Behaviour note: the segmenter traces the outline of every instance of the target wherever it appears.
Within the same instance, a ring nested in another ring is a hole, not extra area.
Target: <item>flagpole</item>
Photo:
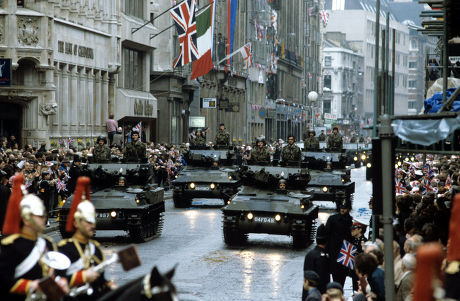
[[[158,33],[150,35],[150,40],[154,38],[167,30],[175,26],[175,24],[173,24],[171,25]],[[201,8],[196,11],[197,13],[201,11],[211,5],[214,1],[213,1]],[[182,1],[184,2],[186,0]]]
[[[177,4],[176,4],[168,9],[164,11],[157,16],[148,21],[144,24],[141,26],[137,28],[133,28],[131,31],[132,35],[133,34],[144,27],[150,23],[154,24],[152,22],[161,16],[168,12],[173,8],[188,0],[184,0]]]

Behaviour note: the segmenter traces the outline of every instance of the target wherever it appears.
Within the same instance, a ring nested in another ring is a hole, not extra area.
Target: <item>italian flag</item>
[[[197,34],[197,44],[198,50],[200,57],[196,60],[193,63],[191,78],[192,80],[207,73],[212,70],[213,66],[212,57],[212,53],[214,30],[215,2],[216,1],[210,0],[212,1],[209,6],[196,16]]]

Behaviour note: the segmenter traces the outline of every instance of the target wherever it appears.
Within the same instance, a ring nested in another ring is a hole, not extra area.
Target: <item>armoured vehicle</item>
[[[177,176],[172,182],[173,188],[173,200],[176,208],[183,208],[190,207],[193,198],[218,198],[222,199],[224,204],[227,203],[231,196],[235,194],[240,186],[240,181],[235,173],[236,169],[233,166],[235,158],[233,150],[225,149],[214,150],[212,149],[192,149],[184,154],[187,165]]]
[[[339,203],[345,198],[351,208],[355,188],[355,183],[350,179],[351,172],[349,168],[347,168],[347,160],[344,153],[336,152],[302,152],[303,157],[302,166],[308,168],[311,176],[311,179],[307,186],[313,190],[313,201],[327,201],[334,202],[338,209]]]
[[[315,234],[315,220],[318,215],[318,206],[312,205],[311,200],[311,194],[305,189],[310,178],[308,170],[296,167],[268,166],[251,165],[243,167],[238,171],[243,183],[243,188],[231,199],[229,204],[222,208],[223,214],[223,232],[224,242],[230,246],[244,243],[248,238],[248,233],[262,233],[286,235],[293,236],[293,248],[304,248],[313,241]],[[280,179],[286,185],[286,189],[280,189]]]
[[[151,168],[148,164],[128,163],[106,163],[102,164],[92,163],[84,167],[82,174],[91,178],[91,192],[90,199],[96,209],[96,230],[123,230],[128,231],[131,238],[137,242],[144,242],[150,240],[155,237],[161,235],[163,224],[163,214],[165,210],[164,195],[164,189],[159,187],[155,184],[151,184]],[[72,201],[73,196],[70,196],[60,210],[59,227],[62,237],[70,236],[65,230],[66,222]]]

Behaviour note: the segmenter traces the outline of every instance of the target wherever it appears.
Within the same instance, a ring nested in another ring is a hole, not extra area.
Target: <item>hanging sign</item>
[[[216,108],[217,104],[217,102],[216,98],[202,98],[202,108]]]

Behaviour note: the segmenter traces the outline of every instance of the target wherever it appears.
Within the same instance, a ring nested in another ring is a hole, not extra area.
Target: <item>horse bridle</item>
[[[163,293],[166,293],[171,292],[172,294],[172,300],[174,301],[178,301],[177,295],[174,293],[170,291],[170,287],[169,286],[165,284],[152,287],[151,288],[150,280],[151,276],[152,275],[148,274],[143,278],[143,289],[141,293],[142,294],[148,299],[152,299],[153,296]]]

